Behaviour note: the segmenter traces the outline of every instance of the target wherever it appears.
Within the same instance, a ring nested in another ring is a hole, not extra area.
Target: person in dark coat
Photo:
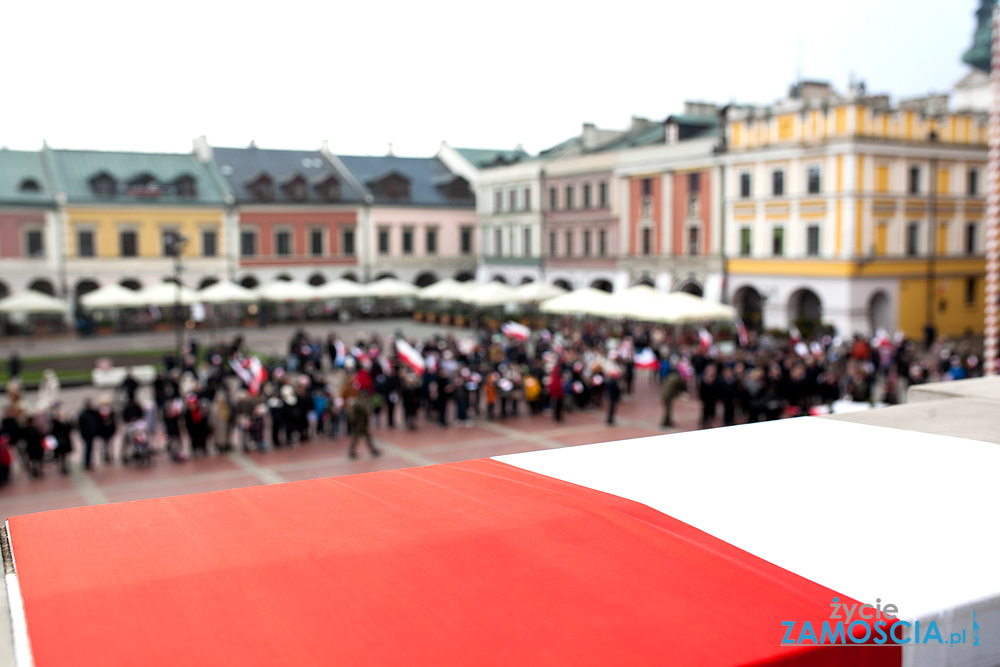
[[[667,427],[672,427],[675,425],[672,418],[673,401],[685,390],[686,383],[677,370],[670,370],[665,377],[661,385],[661,400],[664,406],[664,416],[660,426]]]
[[[44,445],[43,440],[44,436],[41,430],[39,423],[41,416],[37,415],[30,418],[27,424],[23,430],[22,436],[26,446],[26,450],[28,461],[28,468],[29,474],[33,477],[42,477],[42,463],[44,455]]]
[[[68,458],[72,451],[71,433],[73,429],[73,425],[60,404],[56,404],[50,416],[50,424],[51,434],[56,440],[55,458],[59,462],[61,474],[66,475],[69,473]]]
[[[416,430],[417,420],[417,414],[419,409],[421,396],[421,382],[413,372],[406,372],[402,379],[400,392],[404,415],[404,422],[408,430]]]
[[[165,432],[167,439],[167,450],[170,455],[176,457],[182,449],[181,432],[181,419],[184,412],[184,405],[182,400],[178,397],[174,397],[167,400],[163,407],[163,417]]]
[[[135,378],[132,373],[132,369],[128,368],[122,384],[122,388],[124,391],[127,399],[131,401],[135,400],[136,395],[139,385],[138,381]]]
[[[191,443],[192,455],[199,452],[207,456],[207,441],[209,434],[209,417],[206,405],[194,394],[189,394],[186,399],[185,424]]]
[[[93,405],[91,399],[86,399],[82,409],[78,417],[78,427],[81,438],[84,443],[84,467],[89,471],[92,467],[92,459],[93,445],[95,438],[99,437],[101,427],[102,419],[100,415]]]
[[[718,382],[718,395],[723,407],[723,421],[724,425],[729,426],[735,424],[735,417],[736,405],[740,389],[733,370],[730,366],[725,366],[722,371],[721,377]]]
[[[709,365],[705,367],[699,387],[699,397],[702,403],[702,411],[700,423],[700,428],[709,428],[714,421],[717,413],[717,403],[719,399],[718,382],[717,371],[715,365]]]
[[[605,382],[608,401],[608,412],[606,422],[609,425],[614,425],[615,421],[615,413],[616,407],[621,395],[621,388],[619,382],[622,374],[617,370],[613,370],[608,376]]]
[[[97,411],[100,418],[100,423],[98,434],[102,441],[102,445],[103,457],[105,464],[110,464],[112,460],[111,449],[112,445],[112,441],[117,430],[117,417],[111,407],[110,400],[106,398],[101,401]]]
[[[22,367],[22,362],[19,353],[13,350],[8,357],[8,377],[12,378],[20,376]]]

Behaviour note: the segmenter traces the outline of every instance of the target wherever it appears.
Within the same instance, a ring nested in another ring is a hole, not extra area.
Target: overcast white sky
[[[55,2],[9,0],[0,9],[0,146],[36,150],[45,138],[53,147],[188,152],[193,138],[204,133],[213,145],[312,149],[328,138],[334,151],[346,154],[384,154],[390,141],[398,155],[432,155],[443,138],[455,146],[508,148],[520,143],[534,153],[577,133],[583,121],[613,128],[624,127],[632,114],[658,119],[681,110],[683,100],[770,102],[784,94],[800,63],[804,78],[831,80],[842,91],[851,72],[867,82],[868,90],[900,97],[946,90],[967,71],[959,58],[971,42],[977,0],[763,0],[616,0],[607,3],[510,0],[489,3],[445,0],[361,2],[290,0],[263,3],[177,0],[148,4],[103,0]]]

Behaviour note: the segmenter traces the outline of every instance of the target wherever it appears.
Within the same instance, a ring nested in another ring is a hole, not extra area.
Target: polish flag
[[[648,347],[644,347],[634,358],[634,363],[636,368],[650,370],[658,368],[658,360],[654,352]]]
[[[426,368],[426,364],[422,356],[407,342],[400,338],[395,341],[396,352],[399,359],[416,373],[422,375]]]
[[[791,342],[795,343],[801,340],[802,336],[796,325],[792,324],[789,329],[789,338]]]
[[[508,337],[523,341],[527,340],[529,338],[531,331],[528,327],[516,322],[508,321],[501,328],[501,332]]]
[[[713,338],[709,331],[702,327],[699,331],[699,341],[701,346],[703,350],[707,351],[711,346],[713,342]]]
[[[747,330],[744,323],[741,318],[737,317],[735,322],[739,346],[742,347],[747,347],[749,344],[749,339]]]

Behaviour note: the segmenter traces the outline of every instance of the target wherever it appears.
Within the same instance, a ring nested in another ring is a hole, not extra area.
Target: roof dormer
[[[185,173],[176,178],[172,184],[178,196],[185,198],[192,198],[197,196],[197,183],[195,178],[190,174]]]
[[[314,189],[325,201],[334,202],[341,200],[341,185],[339,180],[334,174],[326,174],[313,185]]]
[[[102,197],[106,197],[115,196],[117,189],[117,181],[108,171],[101,171],[90,178],[89,181],[90,186],[95,195]]]
[[[38,181],[34,178],[28,177],[21,181],[18,187],[18,191],[24,193],[37,193],[41,191],[41,187]]]
[[[284,181],[281,186],[283,191],[288,198],[297,201],[305,201],[308,196],[308,184],[305,177],[300,173],[295,173]]]
[[[267,173],[261,173],[247,182],[247,187],[255,198],[260,201],[272,201],[274,198],[274,186],[273,179]]]
[[[376,196],[394,200],[406,199],[410,199],[411,183],[409,178],[397,171],[393,171],[376,178],[369,182],[370,187]]]
[[[146,197],[155,197],[161,194],[159,182],[153,175],[148,172],[143,172],[130,179],[127,183],[127,194],[131,196]]]
[[[471,199],[473,195],[468,181],[460,175],[454,175],[450,178],[448,178],[439,183],[437,187],[448,199],[459,200],[464,200]]]

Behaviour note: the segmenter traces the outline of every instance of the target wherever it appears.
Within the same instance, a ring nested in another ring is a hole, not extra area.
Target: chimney
[[[593,123],[584,123],[582,129],[582,143],[585,150],[589,150],[595,148],[598,142],[597,129]]]
[[[194,154],[200,162],[206,163],[212,161],[213,157],[213,152],[211,147],[208,142],[206,135],[202,135],[194,139],[193,146]]]
[[[325,139],[322,141],[321,148],[321,153],[326,154],[330,153],[329,139]]]
[[[393,146],[392,142],[389,142],[387,156],[394,156],[393,150]]]

